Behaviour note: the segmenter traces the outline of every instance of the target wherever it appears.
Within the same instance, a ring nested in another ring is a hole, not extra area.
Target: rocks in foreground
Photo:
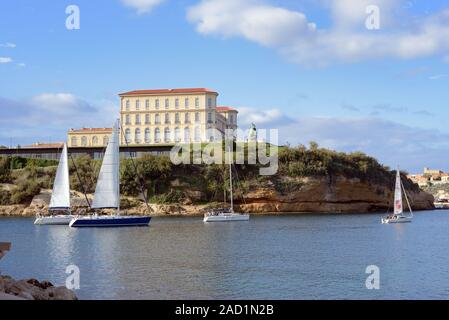
[[[58,287],[53,286],[53,284],[47,281],[40,282],[36,279],[20,280],[16,280],[8,276],[0,276],[0,300],[22,300],[20,299],[29,300],[78,300],[74,292],[62,286]]]

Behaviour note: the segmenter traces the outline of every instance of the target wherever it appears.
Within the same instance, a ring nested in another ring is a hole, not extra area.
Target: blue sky
[[[394,167],[398,165],[410,171],[421,171],[423,166],[438,167],[449,171],[449,107],[449,3],[445,1],[359,0],[239,0],[112,0],[86,1],[18,0],[0,2],[0,145],[24,144],[40,141],[63,141],[68,128],[88,126],[110,126],[118,111],[117,93],[135,89],[191,87],[207,87],[220,91],[219,104],[235,106],[241,110],[240,125],[244,129],[254,120],[259,128],[280,128],[280,143],[288,142],[293,145],[314,140],[324,146],[343,151],[361,150],[378,158],[381,162]],[[380,30],[366,30],[366,6],[370,4],[378,5],[381,21]],[[76,4],[80,10],[80,30],[66,30],[66,6]]]

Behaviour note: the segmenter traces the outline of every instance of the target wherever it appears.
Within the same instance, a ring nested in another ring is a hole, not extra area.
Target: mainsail
[[[107,146],[100,171],[97,183],[92,206],[93,209],[110,208],[119,208],[120,195],[119,188],[120,188],[119,181],[119,130],[120,130],[118,121],[114,126],[111,138]]]
[[[403,212],[402,194],[401,183],[400,171],[398,169],[397,171],[395,187],[394,204],[394,214],[397,215],[402,214]]]
[[[61,155],[54,182],[52,194],[49,209],[66,209],[71,207],[70,200],[69,172],[68,165],[68,156],[67,147],[65,143]]]

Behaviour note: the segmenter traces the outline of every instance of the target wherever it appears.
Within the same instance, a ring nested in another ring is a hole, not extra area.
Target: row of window
[[[82,136],[80,140],[80,146],[86,147],[87,145],[88,147],[88,137],[86,136]],[[71,138],[71,145],[76,147],[77,145],[78,147],[78,137],[75,137],[75,136]],[[94,146],[98,146],[99,144],[99,138],[96,136],[95,135],[92,139],[92,145]],[[102,145],[107,145],[109,141],[109,137],[107,136],[103,136],[102,141]]]
[[[142,132],[139,127],[134,130],[134,135],[132,138],[132,133],[130,128],[125,130],[125,138],[127,143],[132,143],[139,144],[143,142],[145,143],[176,142],[180,142],[182,141],[187,142],[191,142],[191,131],[189,127],[187,127],[182,130],[179,128],[175,128],[173,137],[170,128],[165,128],[163,131],[163,136],[160,128],[156,128],[152,131],[148,128],[145,129],[142,136]],[[201,131],[200,127],[194,127],[194,136],[193,141],[197,142],[201,142]]]
[[[134,124],[138,125],[142,124],[142,120],[141,115],[137,114],[136,114],[134,118]],[[154,123],[157,124],[161,124],[161,118],[160,114],[155,114],[154,119]],[[166,124],[170,124],[170,113],[165,113],[164,116],[164,123]],[[128,115],[125,115],[125,124],[127,125],[131,125],[131,115],[126,114]],[[150,118],[150,114],[146,114],[144,118],[144,124],[151,124]],[[184,123],[190,123],[190,113],[185,113],[184,116]],[[194,120],[196,123],[200,122],[200,114],[201,113],[197,112],[194,115]],[[208,124],[213,122],[212,114],[210,111],[207,115]],[[177,123],[181,123],[180,120],[180,115],[179,113],[175,113],[175,117],[174,122]]]
[[[142,100],[139,99],[135,100],[135,110],[137,111],[141,110],[141,101]],[[145,110],[150,110],[151,106],[150,99],[146,99],[144,100],[145,106]],[[161,103],[160,99],[155,99],[153,105],[155,109],[159,109]],[[125,103],[125,110],[129,112],[131,108],[131,104],[130,100],[126,100]],[[208,97],[207,101],[207,105],[208,109],[213,107],[213,102],[211,97]],[[167,109],[171,108],[170,107],[170,99],[166,98],[164,101],[164,107]],[[179,109],[180,105],[180,101],[179,98],[175,98],[177,99],[174,99],[174,103],[175,109]],[[184,108],[189,108],[190,104],[190,100],[189,98],[185,98],[183,102],[184,102]],[[194,101],[194,105],[197,109],[200,105],[200,99],[195,97]]]

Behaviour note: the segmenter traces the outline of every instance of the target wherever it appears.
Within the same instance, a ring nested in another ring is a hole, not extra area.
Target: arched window
[[[94,146],[98,145],[98,137],[96,136],[95,135],[92,139],[92,143]]]
[[[131,131],[128,127],[125,132],[125,139],[126,143],[130,143],[131,141]]]
[[[83,136],[81,139],[81,144],[83,147],[87,146],[87,141],[88,141],[86,136]]]
[[[160,124],[160,116],[161,115],[157,114],[155,116],[155,124]]]
[[[158,128],[156,128],[154,134],[154,139],[156,143],[160,142],[160,129]]]
[[[170,140],[170,130],[168,127],[164,129],[164,142],[169,142]]]
[[[195,127],[194,138],[195,142],[200,142],[201,140],[201,134],[200,127],[196,126],[198,127]]]
[[[73,146],[77,146],[77,137],[72,137],[71,140],[71,145]]]
[[[175,142],[180,142],[181,140],[180,130],[177,126],[175,129]]]
[[[109,137],[108,136],[104,136],[103,139],[103,145],[107,145],[109,141]]]
[[[145,136],[144,140],[145,138],[145,143],[150,143],[150,130],[151,129],[147,128],[145,130]]]
[[[141,130],[138,128],[136,128],[135,131],[135,143],[138,144],[141,142]]]
[[[184,130],[184,141],[186,142],[190,142],[190,131],[189,127],[186,127]]]

